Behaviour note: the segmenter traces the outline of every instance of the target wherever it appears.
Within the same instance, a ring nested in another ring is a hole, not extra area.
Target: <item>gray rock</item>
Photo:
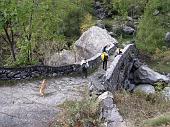
[[[126,26],[130,27],[134,29],[135,29],[135,25],[133,21],[127,21],[126,24]]]
[[[115,127],[113,126],[120,127],[127,127],[122,125],[125,125],[125,121],[124,123],[122,116],[119,113],[117,108],[113,101],[113,98],[112,93],[107,91],[107,92],[104,93],[98,97],[99,103],[100,101],[101,111],[100,116],[101,118],[104,122],[105,123],[101,126],[106,127]]]
[[[125,80],[124,84],[123,85],[124,89],[130,92],[134,90],[135,86],[135,84],[130,83],[130,81],[129,80]]]
[[[132,35],[136,32],[135,31],[132,27],[126,26],[124,26],[123,29],[124,34],[131,35]]]
[[[110,30],[114,33],[113,34],[112,36],[116,37],[120,36],[122,32],[122,28],[121,25],[117,24],[113,24],[115,25],[112,25],[112,30]]]
[[[108,98],[113,98],[113,94],[111,92],[107,91],[105,92],[101,95],[98,97],[98,101],[100,102],[105,99]]]
[[[127,16],[128,21],[133,21],[133,18],[128,16],[128,18]]]
[[[76,41],[75,46],[77,52],[81,57],[85,58],[89,58],[97,54],[97,53],[101,53],[102,48],[107,45],[111,45],[109,46],[116,44],[114,43],[118,43],[116,39],[112,38],[105,29],[100,28],[96,26],[91,27],[90,29],[83,33],[81,37]]]
[[[134,90],[134,92],[142,92],[148,94],[154,94],[155,93],[155,89],[152,85],[148,84],[141,84],[137,86]]]
[[[159,10],[155,10],[153,14],[155,16],[156,16],[160,13]]]
[[[165,87],[163,91],[162,92],[162,93],[168,101],[169,99],[170,101],[170,87]]]
[[[159,73],[154,71],[147,66],[145,65],[143,65],[139,67],[134,73],[134,80],[136,84],[141,83],[148,84],[146,83],[153,84],[161,80],[166,82],[167,84],[170,80],[167,76],[159,74]]]
[[[103,24],[102,20],[97,20],[96,25],[97,26],[103,29],[105,29],[105,25]]]
[[[134,59],[134,61],[133,68],[134,66],[136,70],[137,69],[144,64],[138,60],[140,59]]]
[[[168,42],[166,43],[170,45],[170,32],[167,32],[165,36],[165,41]]]
[[[76,62],[75,59],[76,61],[76,56],[74,52],[72,51],[66,50],[61,51],[63,52],[53,54],[50,58],[47,59],[49,60],[46,60],[45,64],[51,66],[60,66],[65,65],[72,64]]]
[[[129,84],[129,88],[127,89],[129,92],[133,91],[136,85],[134,84]]]
[[[127,20],[126,25],[127,26],[131,27],[135,29],[135,26],[134,21],[132,17],[127,17],[128,22]]]
[[[95,8],[97,9],[102,8],[102,6],[100,2],[98,1],[96,2],[95,3]]]
[[[94,127],[95,126],[93,122],[89,121],[85,121],[83,127]]]

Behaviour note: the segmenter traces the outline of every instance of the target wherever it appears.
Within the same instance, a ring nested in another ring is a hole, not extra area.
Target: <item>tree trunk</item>
[[[2,46],[1,37],[0,40],[0,67],[2,64]]]
[[[14,52],[15,49],[13,44],[10,44],[10,47],[13,60],[16,61],[15,50]]]
[[[9,45],[10,45],[10,49],[13,60],[16,61],[15,51],[13,50],[15,50],[14,45],[14,39],[13,32],[12,28],[10,28],[4,27],[5,35],[6,33],[7,40],[6,40]],[[11,38],[9,32],[8,31],[9,28],[11,31]]]

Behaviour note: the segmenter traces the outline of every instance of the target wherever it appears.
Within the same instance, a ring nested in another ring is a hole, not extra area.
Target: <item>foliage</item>
[[[35,0],[31,1],[25,0],[20,1],[16,0],[0,0],[0,34],[4,38],[8,38],[8,35],[13,38],[9,39],[9,43],[10,41],[9,50],[11,46],[11,52],[14,58],[15,57],[14,61],[16,61],[14,64],[20,65],[25,64],[23,65],[33,64],[40,59],[51,53],[60,51],[64,48],[71,45],[72,42],[80,36],[81,32],[80,26],[86,17],[84,16],[88,13],[91,13],[92,9],[92,0],[87,1],[81,0],[76,1],[68,0],[57,1],[49,0],[43,0],[39,1]],[[8,34],[5,34],[7,30]],[[3,29],[6,28],[6,31]],[[3,27],[6,25],[7,27]],[[10,20],[10,25],[9,23]]]
[[[143,127],[143,121],[148,119],[150,118],[154,118],[154,117],[159,115],[163,113],[170,112],[170,108],[169,106],[170,102],[165,100],[160,94],[152,94],[148,95],[141,93],[135,93],[131,94],[126,92],[127,91],[117,91],[115,94],[115,100],[118,108],[121,114],[124,118],[126,120],[132,122],[132,124],[136,127],[136,126]]]
[[[165,114],[157,116],[154,118],[149,119],[144,121],[144,127],[156,127],[165,125],[166,126],[170,124],[170,113],[165,113]]]
[[[134,16],[133,12],[129,14],[127,13],[131,12],[130,9],[136,6],[137,8],[137,6],[140,7],[140,11],[141,11],[140,13],[139,11],[140,15],[143,13],[141,13],[143,11],[147,2],[147,0],[101,0],[101,1],[104,5],[104,6],[108,12],[117,14],[121,16],[126,16],[128,15],[132,17]]]
[[[156,49],[157,48],[161,49],[164,44],[164,38],[166,31],[168,31],[169,28],[168,23],[169,19],[168,17],[170,16],[166,16],[167,14],[170,10],[168,7],[170,6],[170,1],[164,0],[166,1],[154,0],[150,0],[147,5],[145,11],[144,15],[139,25],[139,30],[137,36],[137,46],[141,49],[151,53],[154,53]],[[157,9],[159,12],[160,13],[156,16],[153,15],[153,14]]]
[[[155,89],[155,90],[159,92],[163,90],[167,85],[165,82],[161,81],[154,83]]]
[[[64,126],[71,126],[69,127],[81,126],[87,122],[90,122],[96,125],[99,123],[98,116],[99,118],[98,113],[99,105],[95,99],[93,98],[87,98],[87,97],[79,101],[66,101],[59,107],[62,107],[64,110],[63,119],[60,119],[60,122],[56,123],[56,127],[57,125]]]
[[[89,13],[86,14],[84,19],[86,19],[81,23],[80,30],[81,28],[81,33],[85,32],[86,30],[92,26],[96,25],[95,24],[92,19],[92,15]]]
[[[170,51],[167,47],[163,46],[161,50],[158,48],[156,48],[156,50],[152,58],[152,59],[148,64],[155,70],[159,72],[163,72],[168,73],[170,72]]]

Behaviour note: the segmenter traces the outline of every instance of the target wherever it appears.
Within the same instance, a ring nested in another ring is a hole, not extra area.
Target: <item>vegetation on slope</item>
[[[151,127],[157,124],[157,126],[160,125],[166,124],[170,125],[169,122],[169,116],[167,116],[165,120],[162,120],[162,118],[158,120],[151,122],[151,120],[146,121],[147,119],[151,119],[161,115],[161,114],[165,113],[170,112],[170,108],[169,106],[170,102],[165,100],[162,96],[158,94],[154,94],[146,95],[141,93],[137,93],[131,94],[124,91],[120,91],[115,93],[116,102],[118,107],[121,114],[127,121],[132,123],[134,126],[134,127],[138,126],[140,127],[144,127],[145,124],[147,127]],[[152,126],[148,126],[151,125],[152,123]]]
[[[137,44],[139,48],[146,51],[150,53],[154,53],[155,52],[157,48],[162,49],[162,46],[165,46],[165,42],[164,40],[166,32],[170,29],[170,23],[169,25],[170,16],[168,16],[168,12],[170,12],[170,7],[169,9],[170,3],[170,1],[166,0],[165,1],[157,0],[149,0],[149,1],[145,9],[144,14],[140,22],[139,26],[139,30],[137,36]],[[156,14],[157,13],[159,14]]]
[[[85,16],[90,14],[92,10],[92,0],[84,1],[61,0],[63,1],[43,0],[39,1],[35,0],[31,1],[25,0],[20,1],[16,0],[0,0],[0,33],[1,53],[3,50],[3,55],[4,55],[3,59],[5,59],[4,63],[7,65],[27,65],[37,63],[39,59],[41,60],[47,55],[51,55],[52,52],[56,52],[61,50],[64,48],[69,48],[72,42],[79,37],[83,28],[82,24],[84,24],[84,19],[87,17]],[[7,58],[10,56],[9,60]]]

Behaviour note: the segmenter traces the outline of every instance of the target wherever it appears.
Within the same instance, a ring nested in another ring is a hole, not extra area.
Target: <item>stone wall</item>
[[[132,44],[127,45],[124,49],[123,48],[122,54],[116,56],[112,63],[111,62],[111,66],[107,69],[105,76],[105,80],[104,85],[106,90],[113,91],[121,87],[122,87],[123,83],[124,83],[125,79],[128,79],[135,59],[133,59],[137,56],[136,51],[136,49],[134,45]]]
[[[0,80],[13,80],[26,79],[30,79],[40,77],[56,77],[66,75],[73,75],[80,74],[81,72],[81,68],[80,63],[76,63],[74,64],[63,66],[58,67],[44,66],[34,66],[18,68],[0,67]],[[91,58],[87,60],[89,63],[89,70],[92,70],[97,68],[101,63],[102,62],[100,57],[101,53],[99,53],[97,54]],[[108,48],[109,54],[113,54],[115,51],[117,46],[113,45]]]
[[[114,100],[112,93],[108,91],[105,92],[98,97],[98,101],[100,105],[100,120],[104,122],[103,123],[102,125],[105,127],[127,127],[125,122],[119,112],[118,108],[117,108],[115,103]]]

